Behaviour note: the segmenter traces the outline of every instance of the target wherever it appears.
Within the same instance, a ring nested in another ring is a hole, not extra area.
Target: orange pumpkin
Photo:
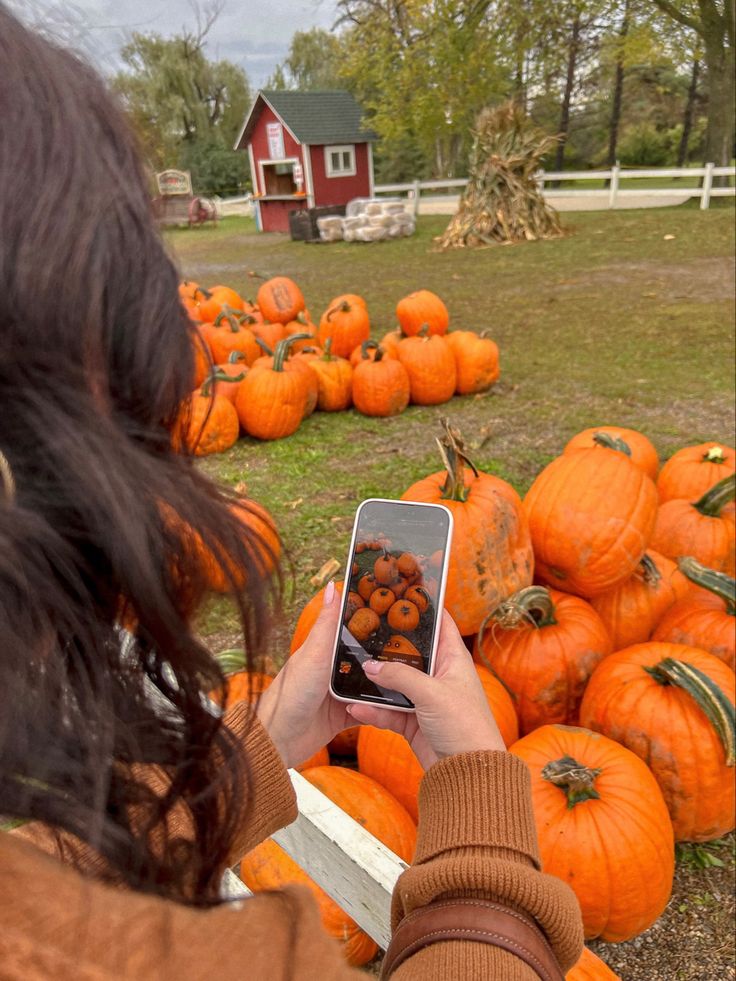
[[[373,591],[370,596],[369,603],[370,608],[380,616],[387,613],[394,604],[396,600],[396,596],[391,590],[386,587],[382,587]]]
[[[607,434],[614,440],[621,440],[629,447],[632,462],[652,479],[656,480],[659,467],[659,458],[655,448],[649,439],[638,431],[626,428],[604,425],[583,430],[571,438],[564,448],[563,453],[583,448],[592,448],[595,444],[595,436],[599,433]]]
[[[674,869],[674,842],[668,812],[657,783],[647,766],[632,752],[607,737],[582,729],[557,725],[540,727],[510,747],[510,751],[526,763],[531,774],[532,801],[544,871],[567,882],[579,900],[586,937],[615,941],[628,940],[650,927],[665,909],[671,893]]]
[[[309,319],[302,310],[293,320],[284,325],[285,336],[291,336],[295,334],[306,334],[310,336],[303,338],[294,344],[293,349],[295,354],[311,344],[316,343],[317,337],[317,328]]]
[[[442,335],[446,333],[449,325],[449,314],[443,301],[435,294],[428,290],[420,290],[410,294],[399,301],[396,308],[396,316],[404,336],[408,337],[418,335],[425,326],[429,335]]]
[[[413,585],[406,589],[404,596],[405,599],[412,602],[418,609],[420,613],[424,613],[430,604],[430,598],[429,594],[425,588],[417,585]]]
[[[306,604],[299,615],[290,644],[290,654],[294,653],[304,643],[316,620],[322,607],[325,588],[323,587]],[[335,580],[334,584],[339,597],[342,593],[344,584],[342,580]]]
[[[202,321],[213,323],[222,312],[242,312],[244,308],[244,303],[237,291],[222,285],[217,285],[199,293],[200,298],[198,304],[199,315]]]
[[[212,370],[212,360],[210,348],[204,336],[200,330],[194,327],[191,335],[194,354],[194,376],[193,380],[195,388],[200,387]]]
[[[618,586],[591,598],[590,603],[601,618],[607,629],[613,643],[613,651],[648,640],[659,621],[676,600],[684,598],[690,591],[688,582],[678,570],[676,563],[650,548],[645,554],[631,577]]]
[[[663,466],[657,480],[657,489],[662,503],[676,499],[696,500],[717,484],[721,479],[736,470],[736,453],[733,448],[716,442],[707,442],[678,450]]]
[[[317,407],[323,411],[340,411],[350,407],[352,400],[352,380],[353,370],[349,361],[342,357],[335,357],[331,351],[331,340],[329,337],[325,343],[325,349],[323,354],[310,362],[310,366],[317,376],[318,382],[318,396]]]
[[[326,746],[312,754],[313,755],[295,767],[300,772],[316,767],[330,766],[330,758],[328,749]]]
[[[553,460],[534,481],[524,500],[524,510],[528,520],[534,547],[536,573],[542,582],[559,589],[586,597],[590,597],[616,587],[632,575],[649,544],[657,514],[657,493],[653,483],[631,460],[620,444],[600,432],[595,438],[595,446],[566,453]]]
[[[415,846],[416,832],[414,823],[403,807],[381,786],[361,773],[342,767],[328,767],[309,768],[302,773],[305,778],[406,862],[411,862]],[[242,860],[240,869],[243,880],[252,891],[268,891],[278,889],[289,883],[307,885],[317,901],[324,929],[341,942],[344,955],[349,964],[356,966],[365,964],[375,956],[379,948],[296,864],[273,840],[269,839],[258,846]]]
[[[362,725],[359,729],[357,749],[359,770],[376,780],[398,799],[414,819],[418,821],[418,789],[424,771],[406,739],[393,731]],[[503,685],[484,667],[476,664],[476,670],[483,686],[488,703],[506,745],[511,745],[518,737],[518,724],[513,702]]]
[[[734,828],[736,805],[733,768],[736,761],[734,726],[734,672],[715,656],[684,645],[654,642],[632,646],[605,659],[593,673],[581,705],[580,723],[613,738],[645,760],[656,777],[670,812],[676,840],[704,841],[719,837]]]
[[[261,356],[271,354],[279,342],[289,336],[294,336],[287,333],[285,326],[279,323],[265,322],[253,322],[249,325],[256,339],[260,342]],[[305,338],[304,345],[309,342]],[[296,341],[293,344],[294,348],[297,343]]]
[[[283,276],[278,276],[268,280],[259,287],[256,300],[258,307],[266,320],[274,323],[285,324],[295,319],[305,306],[305,302],[302,292],[293,280]]]
[[[380,619],[374,610],[368,607],[364,607],[357,610],[349,620],[347,627],[351,634],[359,641],[364,641],[380,627]]]
[[[214,363],[226,362],[232,352],[239,352],[243,354],[248,365],[251,365],[263,354],[252,331],[246,327],[241,326],[237,318],[231,314],[221,313],[216,319],[214,325],[215,329],[209,331],[207,337]]]
[[[583,948],[583,953],[578,961],[565,976],[565,981],[621,981],[620,976],[616,974],[599,958],[587,948]]]
[[[240,428],[237,413],[232,403],[226,397],[211,394],[211,378],[205,381],[201,389],[196,390],[190,398],[184,413],[184,420],[176,429],[172,437],[172,445],[178,450],[183,449],[197,456],[202,456],[223,452],[231,447],[237,441]]]
[[[517,593],[499,606],[483,625],[475,641],[473,658],[490,667],[514,698],[522,736],[544,724],[554,723],[576,724],[583,692],[594,669],[613,649],[609,634],[598,614],[583,599],[539,586],[531,586]]]
[[[235,405],[243,429],[250,435],[257,438],[267,440],[285,437],[296,431],[302,421],[310,395],[307,380],[303,373],[284,368],[290,338],[278,343],[273,359],[259,359],[251,369],[239,388]]]
[[[414,555],[405,551],[398,557],[397,564],[398,571],[401,576],[408,578],[416,574],[418,570],[418,566],[417,561]]]
[[[499,355],[498,347],[493,340],[485,336],[485,332],[478,334],[472,331],[454,331],[446,334],[446,340],[452,351],[455,358],[457,377],[455,394],[463,395],[484,392],[500,378]]]
[[[368,416],[388,417],[402,413],[409,403],[411,391],[409,375],[405,368],[398,360],[384,355],[380,347],[376,352],[373,360],[361,360],[354,369],[352,395],[354,406],[361,413]]]
[[[452,397],[455,391],[457,374],[454,354],[444,338],[436,335],[430,337],[424,330],[416,336],[407,337],[398,344],[397,357],[409,375],[411,403],[421,405],[432,405],[444,403]]]
[[[508,483],[494,476],[478,472],[466,455],[460,434],[444,421],[445,435],[441,443],[443,457],[447,468],[415,483],[401,496],[403,500],[443,504],[451,511],[454,521],[452,549],[449,555],[445,605],[464,636],[477,633],[486,615],[504,599],[532,582],[534,559],[528,527],[518,495]]]
[[[652,640],[688,645],[708,652],[719,658],[733,670],[736,666],[736,579],[703,566],[691,557],[685,557],[678,562],[681,572],[700,589],[673,604],[658,623],[652,635]]]
[[[388,551],[384,550],[381,556],[377,558],[374,564],[374,574],[376,582],[382,585],[389,585],[395,581],[398,577],[398,571],[397,560]]]
[[[732,576],[736,575],[736,527],[732,510],[726,509],[736,495],[736,474],[732,473],[721,480],[694,503],[679,499],[666,501],[658,510],[651,546],[672,559],[688,556],[694,557],[705,566]]]
[[[402,599],[395,602],[388,611],[387,619],[389,626],[396,630],[407,632],[414,630],[418,626],[420,617],[418,608],[412,602]]]
[[[359,580],[357,586],[357,590],[359,594],[364,601],[368,602],[373,592],[380,587],[380,586],[373,573],[365,573]]]
[[[256,702],[261,694],[273,683],[273,677],[263,672],[243,670],[240,666],[244,664],[245,658],[243,650],[224,651],[217,655],[217,659],[226,675],[227,689],[224,702],[219,692],[211,692],[209,697],[226,710],[239,701]],[[232,673],[228,673],[228,669],[233,665],[237,665]]]
[[[324,347],[329,338],[332,342],[332,354],[348,359],[355,348],[370,337],[370,323],[368,313],[364,304],[357,303],[341,296],[332,300],[321,319],[318,332],[319,343]]]

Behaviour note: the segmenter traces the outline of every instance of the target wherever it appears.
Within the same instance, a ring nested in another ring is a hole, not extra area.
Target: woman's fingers
[[[408,722],[405,714],[365,703],[355,703],[347,706],[347,713],[359,723],[370,725],[404,734]]]
[[[405,664],[399,662],[368,660],[363,663],[363,669],[367,677],[378,686],[400,692],[416,704],[431,689],[432,681],[424,672]]]

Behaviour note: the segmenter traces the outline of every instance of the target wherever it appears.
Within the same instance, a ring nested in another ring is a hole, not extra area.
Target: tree
[[[247,77],[239,67],[227,61],[209,62],[205,52],[206,38],[220,11],[220,6],[211,6],[199,17],[196,30],[184,30],[177,36],[165,38],[155,34],[134,33],[120,53],[126,69],[114,76],[113,85],[122,98],[147,158],[154,168],[181,166],[192,169],[198,189],[211,193],[233,191],[245,181],[245,155],[234,153],[232,146],[250,102],[250,92]]]
[[[729,166],[733,151],[735,98],[734,100],[734,46],[736,42],[736,5],[733,0],[649,0],[660,10],[679,24],[695,32],[702,40],[707,76],[706,81],[708,101],[705,146],[705,160],[720,166]]]
[[[302,91],[334,89],[341,87],[340,68],[342,57],[342,48],[339,38],[327,31],[317,27],[307,31],[296,31],[292,37],[289,52],[285,60],[279,65],[267,83],[266,88],[285,89],[296,89]]]

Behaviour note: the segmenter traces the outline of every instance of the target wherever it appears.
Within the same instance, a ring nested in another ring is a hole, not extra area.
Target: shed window
[[[333,177],[354,176],[356,173],[355,150],[354,145],[343,145],[339,146],[325,146],[325,169],[328,177]]]

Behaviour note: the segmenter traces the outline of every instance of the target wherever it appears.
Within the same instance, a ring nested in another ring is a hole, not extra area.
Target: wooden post
[[[705,166],[705,171],[701,193],[700,209],[705,210],[709,208],[713,179],[713,171],[715,166],[713,162],[708,162]]]
[[[618,162],[611,167],[611,176],[609,190],[609,209],[614,209],[617,198],[619,183],[620,167]]]
[[[420,192],[420,183],[418,180],[413,182],[413,215],[415,219],[418,213]]]

